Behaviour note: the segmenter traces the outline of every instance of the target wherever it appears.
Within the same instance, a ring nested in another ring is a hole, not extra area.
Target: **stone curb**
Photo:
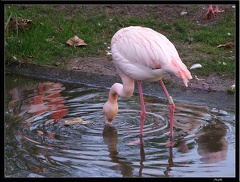
[[[84,72],[78,71],[68,70],[61,68],[54,67],[48,66],[43,66],[34,64],[18,63],[12,63],[5,66],[5,73],[12,74],[16,74],[33,78],[50,80],[55,82],[70,83],[70,84],[85,85],[102,89],[109,89],[113,83],[118,82],[122,83],[120,77],[109,76],[102,74],[95,74]],[[236,105],[235,104],[236,99],[235,98],[236,94],[228,94],[225,92],[209,92],[196,88],[180,86],[175,86],[171,84],[166,84],[169,93],[173,98],[175,102],[183,102],[191,104],[203,105],[204,106],[215,107],[219,109],[235,109]],[[157,82],[155,83],[143,83],[143,91],[145,95],[161,98],[165,100],[165,96],[161,88]],[[138,92],[137,84],[135,84],[135,92]]]

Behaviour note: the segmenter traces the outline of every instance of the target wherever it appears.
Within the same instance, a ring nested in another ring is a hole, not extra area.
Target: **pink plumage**
[[[141,81],[146,81],[150,82],[159,81],[169,102],[170,114],[170,136],[173,137],[173,121],[175,105],[164,84],[161,78],[167,73],[171,73],[183,79],[185,86],[188,86],[188,80],[192,78],[191,74],[184,63],[182,62],[174,45],[163,35],[151,29],[138,26],[132,26],[120,29],[113,37],[111,43],[111,51],[114,64],[122,80],[123,84],[117,83],[113,84],[109,92],[109,96],[108,100],[103,107],[103,113],[105,116],[105,122],[107,125],[111,125],[118,112],[118,103],[117,105],[118,96],[123,97],[131,97],[134,90],[134,81],[137,80],[141,103],[141,115],[140,136],[142,136],[144,120],[146,114],[143,97]],[[141,141],[137,143],[142,143]]]
[[[182,62],[174,45],[163,35],[151,29],[138,26],[131,26],[120,30],[113,36],[111,44],[112,55],[115,66],[122,70],[125,74],[131,77],[136,80],[147,81],[157,81],[161,79],[165,73],[169,72],[174,74],[182,78],[185,85],[187,86],[188,79],[192,78],[190,73],[187,68]]]
[[[215,17],[215,13],[219,13],[224,11],[221,10],[220,11],[218,6],[217,4],[214,11],[213,9],[213,5],[209,5],[208,11],[207,12],[204,17],[204,19],[210,19]]]

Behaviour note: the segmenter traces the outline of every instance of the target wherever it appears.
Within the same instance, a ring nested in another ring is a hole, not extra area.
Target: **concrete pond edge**
[[[27,63],[23,63],[14,62],[5,65],[5,74],[14,74],[28,77],[38,79],[42,79],[57,82],[79,85],[84,85],[96,88],[109,90],[112,85],[116,82],[121,83],[121,79],[118,77],[101,74],[97,74],[73,70],[69,70],[52,66],[46,66]],[[228,94],[227,92],[217,91],[205,91],[207,90],[192,87],[188,87],[170,84],[167,83],[166,86],[170,94],[173,98],[174,102],[182,102],[190,104],[195,104],[210,107],[214,107],[218,109],[231,109],[231,110],[236,108],[236,93],[232,94]],[[166,99],[161,87],[157,82],[152,83],[143,83],[143,91],[145,95],[155,97],[162,99]],[[137,83],[135,86],[135,92],[133,93],[138,93]]]

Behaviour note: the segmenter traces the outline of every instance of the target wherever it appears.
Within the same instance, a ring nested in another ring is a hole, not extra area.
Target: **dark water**
[[[129,141],[139,140],[140,102],[137,93],[129,99],[119,98],[119,113],[114,121],[114,127],[105,127],[101,108],[108,98],[108,91],[84,86],[76,86],[46,81],[9,76],[6,76],[5,93],[5,177],[235,177],[235,111],[205,106],[192,105],[176,102],[175,119],[175,140],[176,144],[172,147],[167,147],[166,143],[169,139],[169,113],[167,101],[153,97],[144,97],[147,112],[144,129],[144,145],[128,146]],[[75,118],[80,118],[88,123],[65,123]]]

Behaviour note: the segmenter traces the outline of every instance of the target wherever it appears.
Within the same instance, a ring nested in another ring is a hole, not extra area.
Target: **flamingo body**
[[[132,26],[119,30],[113,37],[111,43],[111,48],[113,60],[116,68],[122,71],[127,75],[136,80],[146,81],[150,82],[157,81],[161,79],[165,73],[169,72],[174,74],[182,78],[185,85],[187,86],[188,79],[192,77],[186,66],[182,62],[179,56],[177,51],[172,43],[163,35],[149,28],[145,28],[138,26]]]
[[[133,94],[135,81],[135,79],[138,83],[141,105],[141,117],[140,136],[142,134],[144,119],[146,114],[143,97],[141,82],[142,81],[152,82],[159,81],[169,102],[170,114],[170,135],[173,135],[173,115],[175,106],[172,99],[162,81],[162,77],[167,73],[171,73],[183,79],[183,81],[186,87],[188,86],[188,79],[192,78],[191,74],[184,63],[182,62],[174,45],[163,35],[151,29],[138,26],[131,26],[129,27],[123,28],[116,32],[111,41],[111,49],[113,61],[116,68],[122,81],[122,84],[118,83],[113,84],[109,92],[108,100],[103,107],[103,113],[105,116],[105,123],[108,125],[112,125],[112,121],[116,116],[118,112],[118,106],[117,102],[118,96],[128,98]]]

